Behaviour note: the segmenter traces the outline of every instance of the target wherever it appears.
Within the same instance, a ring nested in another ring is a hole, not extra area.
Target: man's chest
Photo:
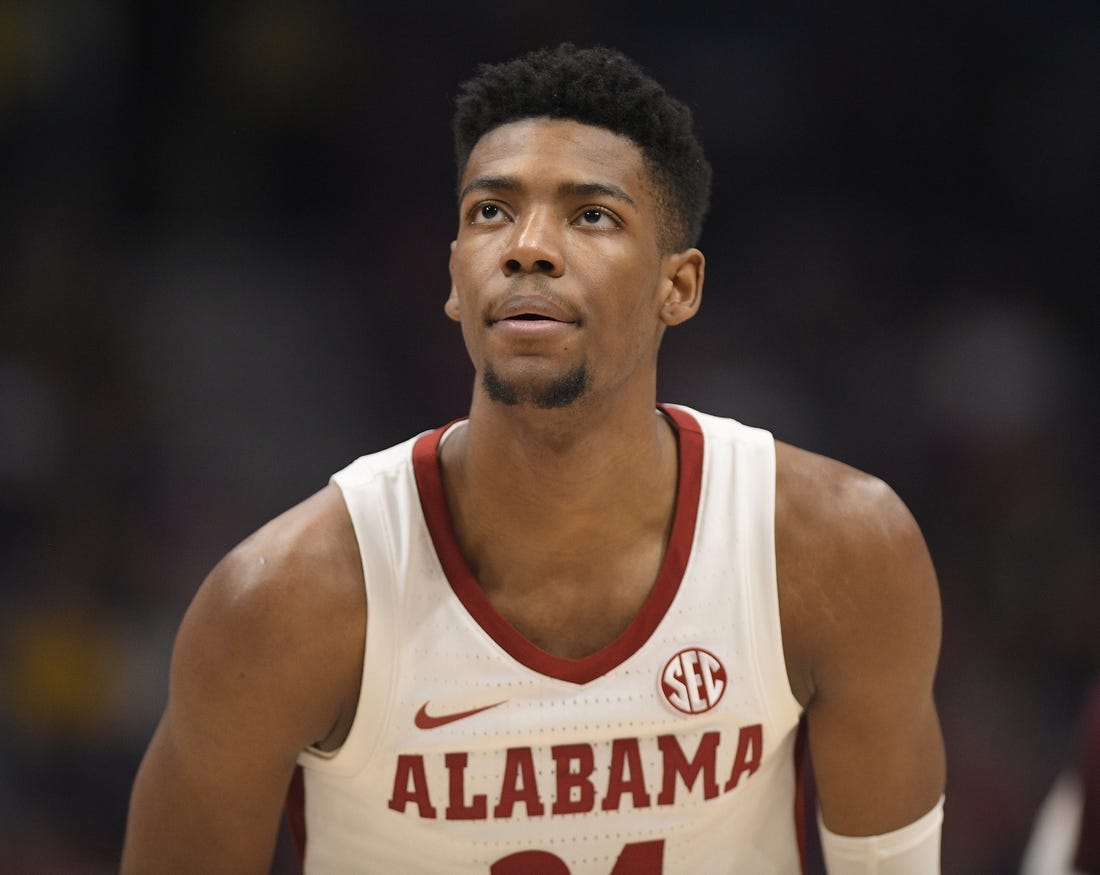
[[[655,539],[623,548],[591,554],[587,557],[571,557],[564,563],[529,561],[482,564],[478,584],[498,613],[530,642],[548,653],[569,658],[581,658],[601,650],[621,635],[632,623],[649,599],[660,571],[664,555],[664,541]]]

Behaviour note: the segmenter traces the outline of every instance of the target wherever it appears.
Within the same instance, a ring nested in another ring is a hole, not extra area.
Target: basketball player
[[[824,852],[831,873],[937,873],[945,756],[932,691],[940,631],[938,589],[924,542],[907,509],[884,483],[831,460],[776,442],[767,432],[656,400],[656,361],[662,334],[696,315],[704,280],[704,255],[696,248],[711,177],[686,109],[617,52],[561,47],[481,70],[460,93],[455,124],[460,181],[457,234],[450,251],[451,290],[444,309],[460,326],[477,374],[468,417],[351,464],[329,486],[255,533],[216,567],[197,594],[177,636],[168,705],[135,781],[123,865],[124,872],[254,873],[268,868],[285,799],[308,872],[649,875],[656,873],[794,873],[803,867],[798,773],[805,722],[820,799]]]

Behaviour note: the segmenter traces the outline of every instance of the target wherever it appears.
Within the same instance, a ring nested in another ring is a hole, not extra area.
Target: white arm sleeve
[[[818,822],[826,868],[829,875],[940,875],[940,848],[942,828],[944,797],[941,796],[935,807],[919,819],[899,829],[878,836],[856,837],[841,836],[827,830],[818,812]]]

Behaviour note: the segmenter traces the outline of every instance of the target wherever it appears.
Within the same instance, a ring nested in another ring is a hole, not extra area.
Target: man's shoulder
[[[707,413],[679,404],[667,404],[663,408],[680,411],[679,422],[696,422],[711,440],[751,441],[758,446],[774,444],[777,537],[797,538],[806,546],[815,541],[835,545],[839,539],[853,538],[856,545],[866,548],[919,532],[915,521],[904,502],[888,484],[878,477],[840,461],[776,439],[766,429],[731,418]]]
[[[917,525],[907,506],[892,488],[880,478],[840,461],[776,440],[776,517],[777,535],[809,542],[820,540],[822,548],[828,544],[869,549],[886,545],[897,538],[912,536],[917,530]]]
[[[362,574],[354,532],[342,494],[336,484],[329,484],[318,492],[273,519],[232,549],[211,572],[204,585],[225,591],[225,596],[244,605],[286,600],[316,602],[322,597],[360,594]]]
[[[365,632],[366,610],[362,572],[353,531],[338,488],[331,485],[277,517],[230,551],[207,576],[184,617],[174,648],[171,711],[198,727],[226,719],[226,714],[286,753],[325,739],[355,694]],[[253,722],[253,712],[267,715],[257,723]]]
[[[333,474],[332,481],[343,488],[349,488],[368,483],[379,475],[389,473],[408,468],[412,463],[414,451],[423,438],[429,436],[442,429],[430,429],[386,448],[370,452],[358,457]]]
[[[232,549],[208,574],[185,616],[177,643],[177,652],[207,654],[203,661],[231,663],[250,654],[275,670],[285,654],[311,642],[342,640],[338,628],[365,614],[362,571],[353,530],[338,488],[330,484],[304,501],[276,517]]]
[[[776,442],[776,564],[785,636],[793,665],[792,679],[805,697],[816,684],[806,674],[836,652],[856,649],[879,658],[911,633],[923,638],[912,649],[937,646],[939,614],[937,581],[920,528],[901,498],[883,480],[833,459]],[[898,623],[912,626],[907,632]]]

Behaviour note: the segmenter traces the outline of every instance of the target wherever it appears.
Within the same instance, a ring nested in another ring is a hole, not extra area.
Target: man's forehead
[[[478,140],[464,169],[460,190],[476,178],[528,176],[552,171],[574,178],[555,182],[606,182],[632,194],[640,194],[639,187],[649,187],[650,181],[641,150],[631,139],[604,128],[575,121],[540,117],[510,122],[490,130]]]

